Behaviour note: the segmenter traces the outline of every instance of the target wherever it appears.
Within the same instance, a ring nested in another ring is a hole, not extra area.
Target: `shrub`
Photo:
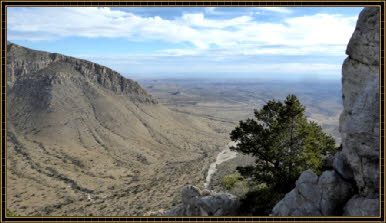
[[[243,179],[243,178],[240,174],[236,173],[234,174],[233,174],[226,176],[222,178],[222,184],[227,190],[231,190],[234,186],[237,183]]]
[[[231,190],[229,191],[230,193],[239,197],[243,197],[248,193],[249,189],[248,183],[246,181],[242,180],[235,183]]]

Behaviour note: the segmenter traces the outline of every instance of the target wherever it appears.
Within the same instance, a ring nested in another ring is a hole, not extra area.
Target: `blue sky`
[[[355,24],[362,7],[216,7],[155,7],[99,8],[93,7],[47,8],[31,7],[25,8],[7,7],[7,40],[34,49],[60,53],[93,61],[109,67],[128,77],[147,77],[151,78],[166,77],[254,78],[259,77],[302,78],[341,79],[341,65],[345,57],[346,46],[355,28]]]

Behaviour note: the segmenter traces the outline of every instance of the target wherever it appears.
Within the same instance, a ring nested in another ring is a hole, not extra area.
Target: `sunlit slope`
[[[125,78],[110,69],[87,61],[56,54],[30,50],[13,44],[8,44],[7,74],[9,79],[7,97],[7,207],[23,215],[141,215],[147,211],[167,207],[182,186],[188,183],[198,185],[203,182],[205,170],[214,152],[227,143],[227,136],[218,134],[211,129],[208,120],[174,112],[159,104],[135,82]]]

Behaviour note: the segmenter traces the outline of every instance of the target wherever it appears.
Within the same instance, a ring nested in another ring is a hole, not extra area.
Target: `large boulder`
[[[296,187],[290,192],[273,208],[272,215],[277,216],[326,216],[341,215],[342,207],[353,194],[354,188],[351,184],[342,179],[335,171],[326,171],[319,177],[310,170],[303,172],[296,183]]]
[[[342,208],[349,198],[351,198],[355,190],[355,186],[346,181],[338,174],[334,171],[325,171],[319,178],[318,184],[321,189],[321,196],[320,209],[323,216],[338,215],[342,215]]]
[[[237,215],[240,206],[240,202],[238,198],[230,194],[217,194],[205,196],[209,193],[208,192],[202,193],[199,188],[192,186],[184,186],[182,193],[182,204],[171,210],[164,213],[163,216],[233,216]]]
[[[190,185],[183,187],[182,196],[182,203],[188,205],[193,205],[196,201],[201,195],[200,189],[196,187]]]

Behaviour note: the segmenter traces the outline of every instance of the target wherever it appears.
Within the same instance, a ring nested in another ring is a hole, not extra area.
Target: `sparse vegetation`
[[[237,174],[233,174],[228,176],[223,177],[222,182],[223,186],[228,190],[232,189],[235,185],[236,183],[240,182],[243,178],[239,173],[235,173]]]
[[[19,214],[8,209],[7,210],[7,214],[6,212],[7,217],[14,217],[21,216]]]

